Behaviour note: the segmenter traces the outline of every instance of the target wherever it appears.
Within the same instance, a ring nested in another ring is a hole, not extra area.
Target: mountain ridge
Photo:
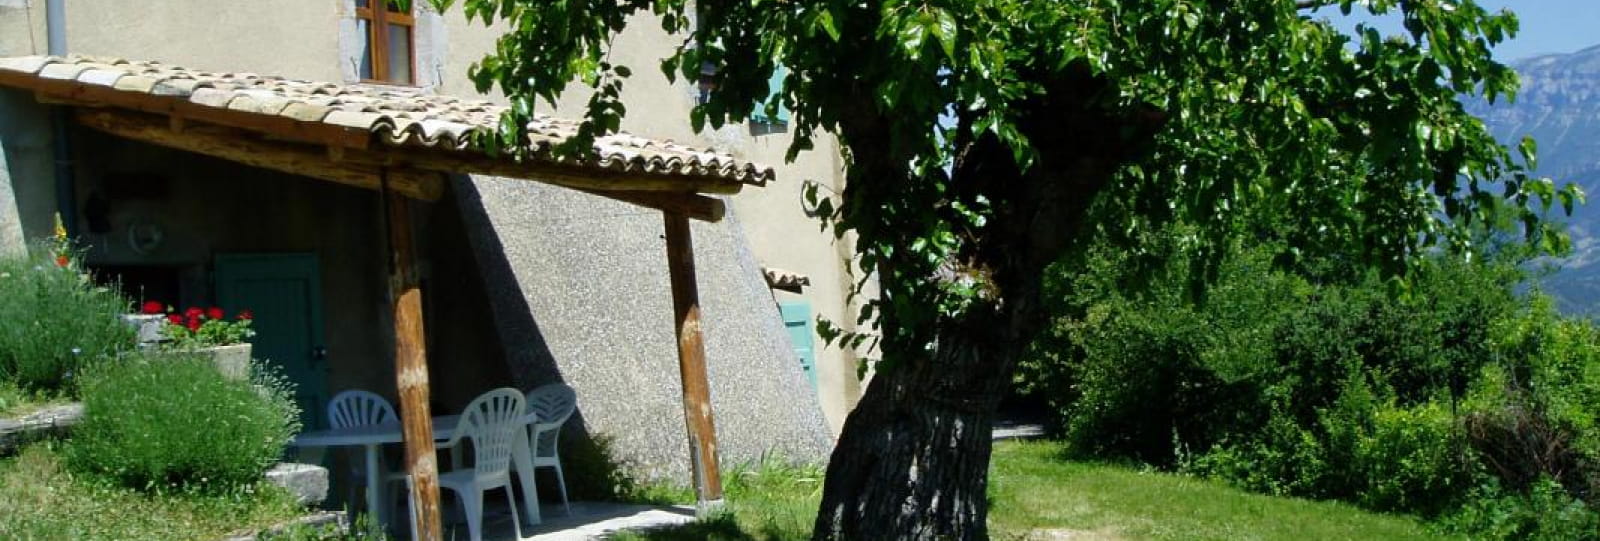
[[[1534,137],[1538,145],[1536,175],[1551,177],[1559,186],[1573,181],[1592,197],[1600,194],[1600,44],[1571,53],[1542,55],[1515,61],[1509,64],[1522,78],[1522,89],[1513,99],[1491,104],[1481,101],[1467,103],[1467,110],[1480,117],[1498,140],[1513,147],[1525,135]],[[1566,314],[1600,316],[1600,202],[1591,200],[1589,204],[1578,206],[1571,217],[1563,216],[1559,209],[1552,210],[1551,218],[1564,221],[1573,240],[1573,253],[1559,262],[1560,270],[1542,279],[1542,288],[1556,298],[1559,308]]]

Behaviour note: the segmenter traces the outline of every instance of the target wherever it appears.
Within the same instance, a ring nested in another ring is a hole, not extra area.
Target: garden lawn
[[[995,540],[1027,539],[1030,531],[1059,529],[1074,531],[1071,539],[1230,540],[1414,540],[1457,539],[1434,534],[1423,522],[1411,517],[1371,513],[1343,503],[1310,501],[1253,494],[1205,479],[1137,470],[1125,467],[1062,461],[1063,445],[1049,442],[1003,442],[996,445],[991,478],[991,530]]]
[[[1156,540],[1409,540],[1457,539],[1433,534],[1425,524],[1411,517],[1371,513],[1337,502],[1317,502],[1252,494],[1211,481],[1184,476],[1142,471],[1119,466],[1062,461],[1063,445],[1051,442],[1003,442],[996,443],[990,480],[991,507],[990,518],[991,537],[998,541],[1071,539],[1077,541]],[[734,540],[787,541],[807,540],[820,496],[821,471],[767,464],[728,476],[727,512],[715,518],[678,528],[624,534],[616,539],[628,541]]]
[[[111,482],[74,473],[67,469],[54,443],[42,443],[25,447],[18,456],[0,458],[0,539],[24,541],[40,540],[111,539],[128,540],[214,540],[241,529],[261,528],[297,517],[302,513],[290,496],[275,487],[267,487],[257,492],[219,496],[183,495],[149,495],[122,487]]]

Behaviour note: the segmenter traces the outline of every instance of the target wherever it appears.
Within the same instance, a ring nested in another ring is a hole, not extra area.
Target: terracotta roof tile
[[[763,274],[770,288],[798,292],[804,287],[812,285],[809,277],[803,274],[770,267],[762,267]]]
[[[415,90],[297,80],[249,73],[213,73],[153,62],[81,56],[56,57],[31,56],[0,58],[0,71],[18,72],[40,78],[71,81],[133,93],[161,96],[202,105],[309,122],[319,122],[369,131],[379,141],[392,146],[419,146],[455,151],[478,151],[475,135],[494,131],[505,108],[486,101],[428,94]],[[639,174],[670,176],[714,177],[758,186],[775,178],[773,169],[712,151],[620,133],[596,139],[594,146],[596,160],[575,165]],[[536,159],[560,163],[550,149],[576,133],[578,122],[537,115],[527,128]]]

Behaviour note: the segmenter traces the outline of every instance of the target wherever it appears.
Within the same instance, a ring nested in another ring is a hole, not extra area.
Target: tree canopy
[[[683,39],[658,65],[665,77],[699,80],[716,90],[685,119],[698,129],[745,121],[755,111],[791,111],[791,159],[824,132],[839,137],[847,162],[847,187],[838,198],[814,200],[834,234],[854,233],[861,280],[875,279],[881,293],[866,302],[860,321],[874,323],[881,370],[846,426],[830,467],[817,538],[982,538],[988,443],[984,432],[1017,357],[1045,320],[1038,300],[1042,270],[1066,254],[1102,240],[1139,254],[1141,233],[1178,221],[1194,232],[1183,240],[1203,280],[1230,246],[1265,241],[1280,247],[1277,263],[1291,268],[1307,255],[1333,256],[1398,279],[1436,250],[1471,257],[1474,224],[1511,214],[1532,246],[1558,252],[1569,243],[1546,215],[1581,201],[1579,190],[1532,176],[1534,142],[1503,147],[1461,106],[1464,97],[1506,100],[1517,90],[1516,74],[1492,58],[1491,48],[1518,30],[1514,15],[1489,12],[1471,0],[698,0],[460,0],[469,18],[505,24],[506,33],[470,73],[480,90],[501,89],[513,103],[497,140],[504,150],[519,153],[523,127],[541,99],[552,102],[574,80],[593,88],[582,129],[565,150],[582,154],[593,137],[620,127],[623,84],[643,72],[607,61],[614,37],[632,24],[656,24]],[[1365,25],[1346,36],[1325,20],[1356,9],[1402,16],[1406,34],[1387,38]],[[777,89],[767,83],[780,66],[788,72]],[[867,335],[844,335],[848,344],[862,347]]]

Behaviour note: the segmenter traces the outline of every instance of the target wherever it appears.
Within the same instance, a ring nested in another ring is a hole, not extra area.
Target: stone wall
[[[47,109],[36,104],[29,93],[0,88],[0,253],[21,251],[28,240],[49,236],[53,226],[52,217],[55,210],[55,184],[52,164],[51,123]]]

